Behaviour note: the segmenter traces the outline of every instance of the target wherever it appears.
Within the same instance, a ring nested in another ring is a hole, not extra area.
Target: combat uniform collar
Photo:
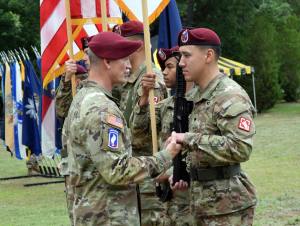
[[[85,80],[81,82],[83,87],[92,87],[97,89],[98,90],[99,90],[105,94],[109,99],[113,101],[119,106],[119,104],[118,100],[114,97],[113,97],[111,92],[107,90],[103,87],[94,81],[86,80]]]
[[[208,85],[204,90],[201,90],[199,87],[199,93],[198,91],[195,97],[195,101],[196,103],[201,101],[203,100],[207,100],[211,97],[212,93],[216,88],[219,83],[226,75],[222,73],[219,73]]]

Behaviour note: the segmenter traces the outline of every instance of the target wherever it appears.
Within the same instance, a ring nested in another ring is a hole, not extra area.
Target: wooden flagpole
[[[68,42],[67,47],[68,45],[70,59],[72,59],[74,58],[73,47],[72,27],[71,18],[70,8],[70,4],[69,0],[65,0],[66,19],[67,32]],[[76,86],[75,75],[74,73],[71,77],[72,91],[72,92],[73,97],[76,93]]]
[[[144,43],[145,47],[146,63],[147,73],[152,73],[151,53],[150,42],[149,20],[148,17],[148,7],[147,0],[142,0],[143,21],[144,29]],[[154,96],[154,92],[152,88],[149,93],[150,114],[151,123],[152,139],[153,150],[153,154],[157,153],[158,149],[157,140],[157,135],[156,122],[155,113]]]
[[[106,0],[100,0],[101,10],[101,15],[102,27],[102,31],[106,32],[107,30],[107,25],[108,24],[107,20],[108,22],[107,17],[107,13]]]

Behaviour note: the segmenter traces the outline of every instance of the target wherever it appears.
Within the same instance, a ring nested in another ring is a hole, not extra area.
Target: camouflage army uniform
[[[56,94],[56,103],[55,101],[56,107],[56,116],[57,116],[63,125],[65,119],[66,118],[73,99],[72,93],[72,89],[71,80],[67,81],[65,81],[65,76],[63,76],[57,89]],[[61,156],[62,160],[60,166],[60,174],[64,176],[65,175],[67,175],[67,151],[63,147],[61,151]],[[82,74],[81,73],[80,78],[85,79],[89,76],[86,72],[86,74]],[[81,85],[80,84],[76,87],[77,91],[80,89]]]
[[[211,81],[206,89],[196,94],[193,99],[194,103],[194,107],[189,119],[189,132],[185,134],[183,142],[184,148],[188,149],[188,153],[187,164],[192,178],[191,187],[191,211],[196,225],[223,225],[228,226],[239,225],[249,225],[253,219],[254,207],[257,201],[254,187],[248,179],[245,173],[241,172],[228,177],[230,171],[222,170],[222,179],[218,178],[212,180],[208,178],[204,179],[202,177],[211,177],[207,172],[217,167],[228,166],[234,168],[233,166],[248,160],[252,150],[252,139],[255,132],[255,128],[252,117],[253,117],[254,109],[248,96],[244,90],[235,82],[224,75],[221,74]]]
[[[190,213],[189,208],[189,192],[176,191],[174,195],[174,198],[170,201],[161,204],[164,208],[161,225],[168,226],[182,226],[191,225]],[[174,98],[173,96],[159,102],[155,107],[156,113],[156,117],[157,131],[159,131],[159,146],[163,147],[164,143],[171,134],[171,126],[173,122],[174,104]],[[132,130],[132,136],[139,134],[144,134],[148,132],[150,128],[150,124],[147,125],[145,122],[149,122],[149,111],[147,106],[139,107],[138,103],[135,107],[134,111],[131,132]],[[195,87],[186,94],[187,99],[190,100],[196,92],[197,88]],[[172,175],[172,169],[168,170]]]
[[[146,67],[143,63],[136,72],[130,75],[130,76],[126,83],[120,87],[116,88],[113,92],[115,96],[120,98],[120,108],[124,115],[127,121],[129,121],[129,127],[131,127],[130,118],[132,114],[133,109],[142,94],[142,86],[141,81],[143,76],[146,72]],[[156,225],[160,219],[159,215],[163,209],[160,203],[158,198],[155,193],[155,182],[151,179],[146,179],[139,185],[141,197],[142,221],[142,225]],[[132,147],[134,156],[148,156],[152,155],[152,143],[151,132],[146,134],[136,134],[132,138]],[[152,64],[153,71],[156,75],[156,82],[154,90],[155,102],[157,102],[167,97],[167,90],[163,81],[161,71],[156,68],[154,64]]]
[[[65,76],[63,76],[57,89],[56,94],[56,114],[62,125],[63,125],[64,121],[68,114],[69,109],[71,105],[73,98],[72,93],[72,89],[71,80],[67,81],[65,81]],[[72,188],[71,188],[69,184],[68,169],[67,156],[68,158],[67,149],[62,146],[61,153],[61,160],[59,168],[60,172],[61,175],[65,177],[65,188],[67,204],[68,215],[72,222],[73,217],[72,212],[72,205],[74,198],[74,192]],[[79,76],[83,79],[88,77],[88,74],[82,74]],[[80,88],[80,85],[78,85],[77,90],[81,89]]]
[[[135,183],[150,175],[154,177],[171,165],[171,157],[167,151],[161,151],[154,157],[141,157],[135,158],[131,157],[131,152],[130,132],[126,125],[123,115],[117,106],[111,94],[96,83],[91,81],[82,81],[82,87],[75,97],[70,108],[69,113],[64,125],[63,132],[63,147],[68,149],[68,164],[71,184],[75,189],[75,194],[73,206],[74,222],[75,225],[128,225],[132,226],[139,225],[139,219],[137,207],[137,200],[136,187]]]
[[[71,104],[73,98],[72,95],[71,80],[67,81],[65,81],[65,76],[62,76],[62,77],[56,92],[56,114],[58,118],[64,119],[67,117],[68,111]]]

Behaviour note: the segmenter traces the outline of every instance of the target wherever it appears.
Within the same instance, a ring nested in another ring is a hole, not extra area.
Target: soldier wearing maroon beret
[[[65,118],[66,118],[73,99],[72,93],[71,76],[75,73],[75,80],[76,88],[78,89],[80,88],[79,83],[84,80],[88,78],[89,61],[87,53],[88,46],[87,45],[87,38],[82,38],[82,49],[84,53],[83,59],[81,61],[77,61],[70,59],[65,62],[66,73],[62,77],[56,92],[56,96],[55,107],[56,115],[60,123],[59,124],[60,128],[57,130],[61,132],[64,122]],[[65,177],[65,189],[67,200],[67,206],[69,217],[72,222],[73,216],[72,212],[73,194],[74,192],[70,189],[69,184],[69,180],[67,158],[68,154],[66,149],[62,147],[61,151],[60,174]]]
[[[73,225],[104,225],[127,226],[136,226],[140,225],[137,203],[136,184],[147,177],[155,177],[171,165],[172,160],[179,151],[180,145],[176,145],[174,136],[171,144],[154,156],[132,157],[131,136],[125,119],[117,104],[117,100],[111,95],[112,86],[125,82],[125,75],[129,60],[128,56],[141,47],[141,41],[130,41],[113,32],[103,32],[94,36],[88,43],[88,53],[91,64],[88,79],[81,82],[81,88],[75,95],[63,128],[63,146],[68,152],[68,169],[70,185],[74,192],[74,200],[72,204],[73,216]]]
[[[242,87],[225,75],[219,72],[218,64],[221,48],[221,40],[213,30],[206,28],[198,28],[194,29],[185,29],[180,32],[177,43],[180,47],[181,59],[179,64],[183,71],[186,81],[194,81],[200,90],[193,97],[194,106],[189,118],[189,133],[176,133],[177,141],[183,144],[184,148],[188,153],[187,164],[191,179],[190,188],[191,200],[190,205],[195,225],[222,225],[229,226],[252,225],[255,205],[257,201],[254,186],[241,168],[241,163],[247,161],[251,154],[255,129],[253,118],[255,110],[248,95]],[[173,189],[182,189],[181,184],[175,184]]]
[[[136,51],[129,56],[130,61],[132,68],[131,72],[125,84],[114,88],[113,95],[120,100],[120,108],[124,114],[130,128],[132,128],[130,118],[133,118],[133,107],[138,104],[139,100],[143,94],[142,81],[143,76],[146,74],[145,53],[145,48],[144,44]],[[155,183],[151,179],[140,184],[142,219],[142,225],[156,225],[161,221],[160,215],[163,210],[161,203],[155,193]],[[130,21],[114,27],[113,31],[121,35],[129,40],[135,40],[144,41],[144,37],[143,24],[138,21]],[[133,154],[137,156],[146,155],[152,155],[152,146],[151,133],[145,134],[137,134],[132,137]],[[163,80],[162,72],[152,64],[152,69],[156,78],[156,81],[154,87],[154,100],[156,104],[167,97],[167,90]]]
[[[172,194],[173,198],[168,201],[161,199],[166,202],[161,202],[161,204],[164,208],[163,215],[161,218],[162,223],[158,225],[173,226],[191,225],[191,221],[189,207],[189,191],[177,191]],[[147,73],[143,77],[142,82],[144,95],[141,96],[137,106],[135,106],[134,110],[132,126],[132,136],[136,136],[139,134],[145,134],[150,132],[150,123],[145,123],[150,121],[148,110],[148,90],[154,86],[154,81],[152,75]],[[172,130],[174,107],[174,103],[175,101],[174,96],[170,96],[155,105],[156,117],[156,122],[159,140],[159,146],[162,147],[167,139],[170,135]],[[179,47],[177,46],[170,49],[162,48],[158,49],[156,56],[162,70],[166,87],[172,89],[176,87],[176,76],[178,64],[180,59]],[[168,177],[173,173],[173,167],[164,174],[159,176],[160,187],[163,192],[169,187]],[[186,82],[186,98],[188,99],[192,98],[195,91],[193,82]]]

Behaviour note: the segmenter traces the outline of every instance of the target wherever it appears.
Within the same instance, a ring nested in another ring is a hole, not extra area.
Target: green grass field
[[[300,141],[299,137],[300,133],[300,104],[279,104],[275,108],[268,112],[260,115],[255,119],[257,131],[252,155],[250,159],[243,167],[250,176],[253,182],[256,186],[259,197],[259,202],[256,212],[254,226],[269,226],[300,225]],[[52,226],[69,225],[66,209],[63,184],[55,184],[43,186],[27,187],[22,186],[25,184],[46,181],[50,179],[40,178],[28,178],[26,179],[0,181],[0,226]],[[0,156],[0,177],[25,175],[27,172],[24,161],[19,161],[12,158],[1,147]]]

